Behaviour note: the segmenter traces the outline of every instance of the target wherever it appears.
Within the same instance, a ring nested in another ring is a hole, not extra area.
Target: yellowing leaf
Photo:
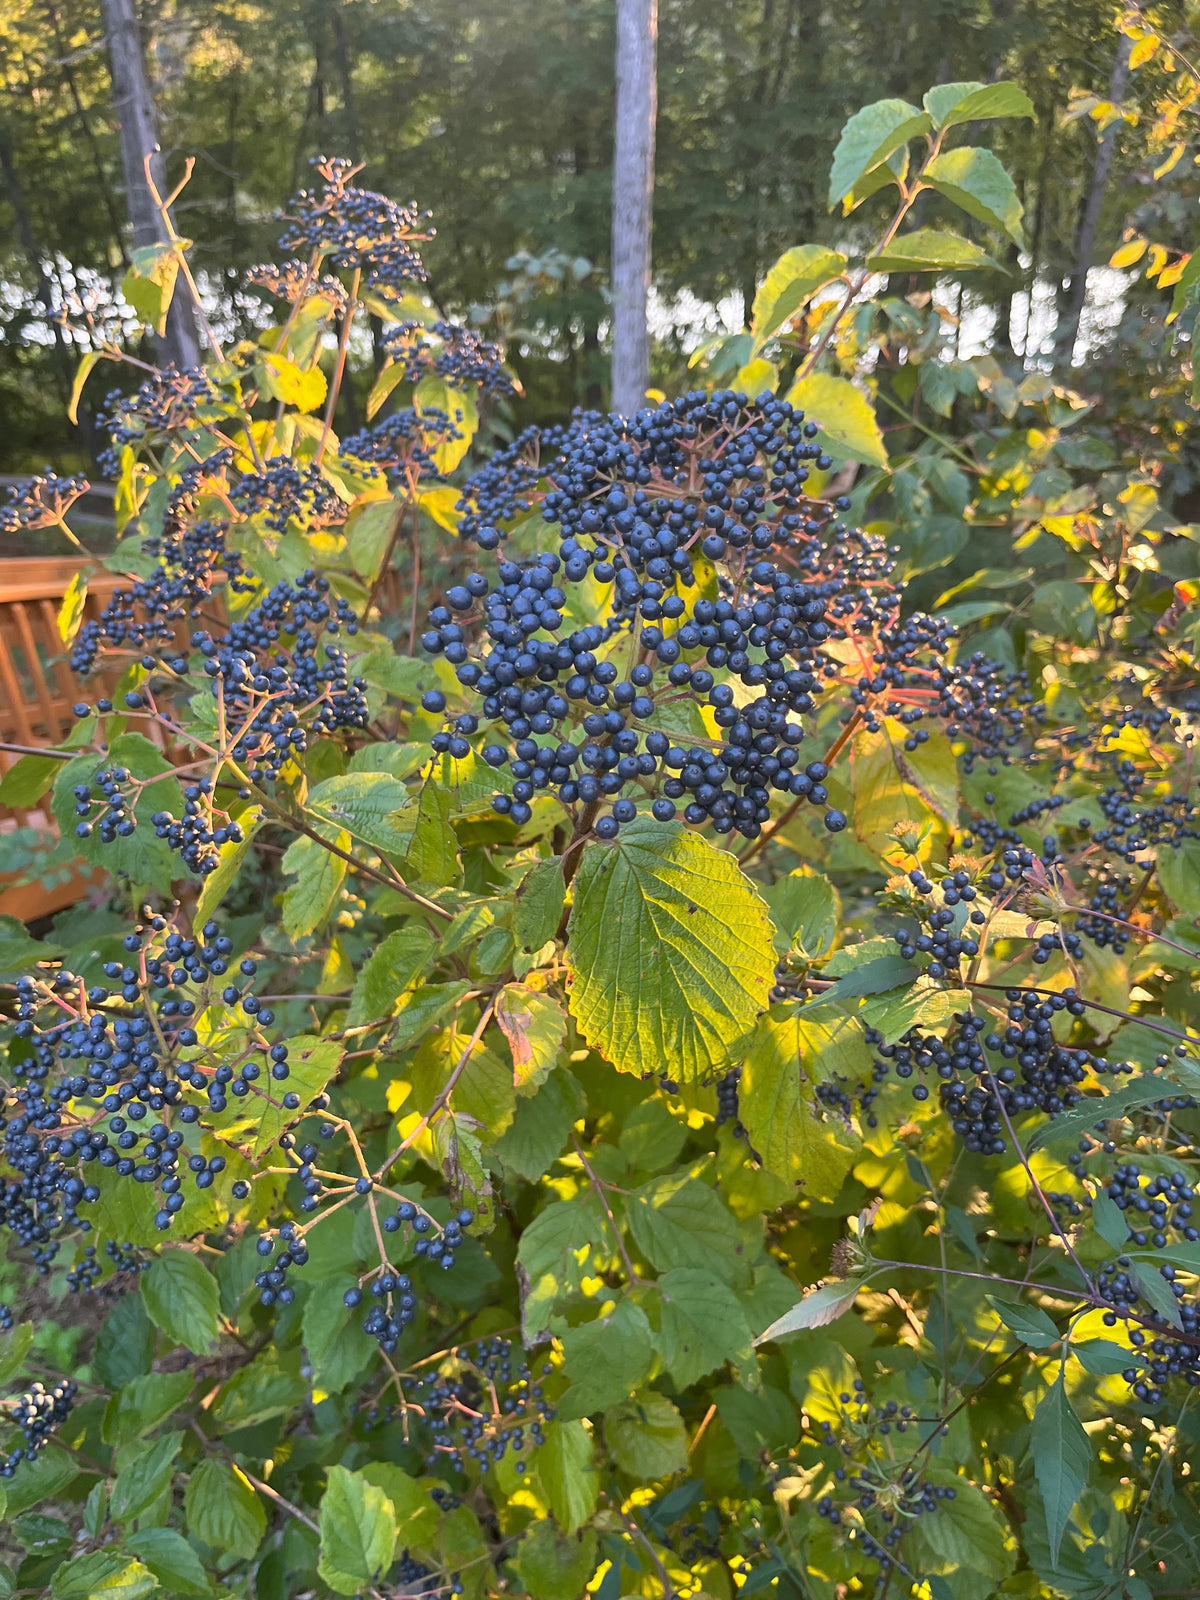
[[[1152,59],[1157,49],[1158,43],[1157,37],[1152,33],[1147,33],[1134,44],[1130,54],[1129,63],[1130,70],[1135,70]]]
[[[886,467],[888,459],[882,436],[870,402],[849,380],[822,373],[814,373],[796,380],[788,397],[791,404],[802,409],[816,420],[832,445],[857,460],[870,465]]]
[[[75,637],[82,623],[88,590],[87,580],[83,572],[76,572],[69,582],[58,612],[57,623],[59,635],[64,643],[70,643]]]
[[[313,411],[324,402],[327,391],[327,383],[323,372],[316,366],[303,370],[287,357],[279,354],[268,354],[263,359],[267,374],[267,384],[276,398],[304,413]]]

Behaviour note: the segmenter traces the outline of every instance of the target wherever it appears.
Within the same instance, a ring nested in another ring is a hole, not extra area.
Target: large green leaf
[[[774,955],[766,906],[731,856],[677,823],[638,821],[625,828],[614,845],[588,845],[579,869],[569,927],[570,1005],[582,1034],[622,1072],[666,1072],[685,1081],[697,1080],[728,1060],[731,1047],[744,1036],[766,1004],[774,975]]]
[[[258,1497],[242,1472],[231,1463],[209,1457],[190,1472],[184,1501],[189,1534],[223,1555],[233,1555],[248,1559],[253,1556],[266,1529],[266,1515]]]
[[[867,265],[875,272],[921,272],[928,271],[954,273],[987,268],[996,269],[999,264],[978,246],[956,234],[932,229],[919,229],[898,237],[882,250],[869,258]]]
[[[581,1420],[567,1421],[556,1419],[545,1428],[545,1442],[530,1454],[555,1519],[564,1532],[572,1534],[592,1516],[599,1492],[599,1474],[592,1465],[593,1455],[592,1437]]]
[[[933,126],[929,113],[898,99],[884,99],[867,106],[855,113],[844,126],[834,153],[830,176],[829,205],[831,209],[857,188],[860,180],[881,164],[904,144]]]
[[[321,1500],[319,1574],[338,1594],[355,1595],[365,1586],[371,1585],[390,1565],[394,1554],[395,1530],[392,1504],[384,1490],[368,1482],[362,1475],[337,1465],[329,1468],[325,1493]]]
[[[1067,1398],[1062,1373],[1038,1403],[1032,1422],[1029,1446],[1044,1507],[1052,1562],[1056,1564],[1062,1537],[1073,1509],[1086,1486],[1091,1462],[1090,1441]]]
[[[360,970],[351,999],[347,1024],[352,1027],[388,1017],[399,1005],[402,995],[412,986],[431,958],[434,948],[433,936],[423,923],[411,922],[387,936],[370,955]]]
[[[819,372],[797,379],[788,396],[788,401],[819,423],[828,443],[832,448],[868,465],[887,467],[888,458],[882,435],[870,401],[850,380]]]
[[[790,248],[771,267],[755,295],[752,318],[755,354],[804,304],[815,291],[839,277],[847,265],[846,256],[822,246],[809,244]]]
[[[687,1440],[683,1422],[679,1412],[669,1399],[652,1391],[646,1391],[607,1411],[604,1420],[604,1434],[610,1452],[618,1467],[633,1478],[644,1481],[664,1477],[684,1469],[687,1464]]]
[[[706,1267],[682,1267],[667,1272],[660,1278],[661,1304],[661,1331],[657,1344],[663,1363],[680,1389],[691,1385],[728,1361],[747,1363],[752,1357],[751,1333],[739,1299],[718,1274]]]
[[[182,1344],[197,1354],[205,1354],[216,1339],[219,1327],[219,1294],[216,1280],[195,1255],[184,1249],[170,1248],[163,1250],[141,1280],[141,1291],[148,1315],[173,1343]]]
[[[296,879],[285,891],[283,899],[283,926],[290,939],[296,940],[311,935],[327,921],[338,899],[347,871],[347,863],[343,855],[337,855],[318,839],[302,835],[290,845],[282,861],[283,870]],[[340,852],[348,853],[352,844],[349,831],[323,825],[321,829]]]
[[[639,1250],[660,1272],[679,1267],[704,1267],[728,1282],[744,1281],[747,1275],[741,1236],[734,1217],[711,1187],[682,1171],[664,1174],[630,1193],[626,1201],[630,1227]]]
[[[382,852],[403,852],[409,844],[414,818],[402,815],[411,805],[410,793],[400,779],[382,771],[352,771],[325,779],[310,792],[306,808],[325,823],[346,831]]]
[[[628,1299],[622,1299],[610,1314],[565,1332],[562,1339],[567,1374],[572,1384],[557,1405],[558,1415],[566,1422],[603,1410],[628,1396],[649,1372],[654,1353],[654,1342],[649,1322],[640,1307]]]
[[[1024,244],[1021,222],[1023,208],[1012,180],[1003,165],[991,151],[983,148],[966,146],[940,153],[923,173],[923,181],[972,217],[1005,234],[1019,246]]]
[[[125,1545],[146,1564],[167,1593],[188,1596],[207,1596],[212,1592],[210,1583],[199,1558],[186,1539],[173,1529],[162,1527],[141,1529],[125,1538]]]
[[[823,1112],[816,1097],[815,1085],[837,1074],[851,1082],[870,1077],[871,1063],[861,1024],[830,1006],[802,1008],[777,1008],[761,1019],[748,1045],[739,1091],[739,1114],[751,1144],[767,1168],[789,1182],[800,1184],[815,1201],[834,1200],[861,1147],[858,1135],[839,1118]]]

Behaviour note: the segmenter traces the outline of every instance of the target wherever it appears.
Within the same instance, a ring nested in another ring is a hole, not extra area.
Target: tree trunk
[[[140,31],[133,0],[101,0],[110,53],[115,107],[117,116],[128,207],[135,249],[161,243],[167,235],[146,180],[146,162],[160,195],[165,193],[165,167],[158,143],[156,109],[145,68]],[[160,342],[162,357],[181,369],[201,364],[193,310],[182,282],[172,300],[164,337]]]
[[[1081,215],[1076,238],[1075,261],[1066,302],[1055,336],[1056,360],[1072,365],[1082,312],[1086,301],[1088,272],[1095,247],[1101,211],[1114,154],[1117,130],[1123,125],[1118,118],[1101,134],[1093,169],[1092,179]],[[1128,78],[1132,40],[1123,33],[1119,40],[1108,96],[1109,101],[1117,107],[1122,102]]]
[[[629,416],[643,406],[649,379],[649,336],[647,309],[651,270],[651,239],[656,111],[657,0],[617,0],[616,83],[612,239],[613,347],[612,364],[612,409]]]

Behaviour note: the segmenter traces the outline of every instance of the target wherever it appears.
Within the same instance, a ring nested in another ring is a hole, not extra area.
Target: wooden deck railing
[[[102,690],[94,679],[85,690],[68,665],[69,649],[59,637],[57,618],[61,601],[80,564],[74,557],[0,559],[0,744],[36,749],[57,746],[76,722],[71,707],[81,699],[93,700]],[[20,885],[0,879],[0,913],[28,920],[47,915],[82,898],[100,875],[77,874],[72,881],[49,890],[39,884]],[[58,831],[47,802],[29,809],[0,806],[0,834],[25,826],[53,835]],[[121,579],[102,570],[90,575],[85,617],[96,617]],[[17,751],[0,749],[0,771],[5,771],[20,758]]]

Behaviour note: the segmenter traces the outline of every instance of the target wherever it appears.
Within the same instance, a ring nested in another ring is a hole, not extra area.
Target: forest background
[[[1028,90],[1037,118],[1004,121],[995,142],[1025,208],[1027,251],[1009,243],[996,268],[939,297],[960,313],[956,354],[990,353],[1011,370],[1088,362],[1088,393],[1106,394],[1107,425],[1138,386],[1127,379],[1157,362],[1171,286],[1146,281],[1145,262],[1109,269],[1105,263],[1132,230],[1171,255],[1188,249],[1197,178],[1190,154],[1159,175],[1172,153],[1172,128],[1150,113],[1169,94],[1182,61],[1163,48],[1129,72],[1130,36],[1118,32],[1108,0],[930,0],[856,0],[835,7],[809,0],[664,0],[659,12],[659,93],[653,235],[653,382],[670,393],[683,386],[705,340],[748,323],[755,285],[782,250],[799,239],[844,246],[875,222],[828,213],[824,199],[830,157],[849,109],[891,95],[917,102],[931,81],[1016,79]],[[250,335],[270,321],[267,304],[238,286],[245,268],[270,257],[280,196],[298,187],[315,152],[346,153],[365,163],[370,183],[432,210],[438,235],[425,251],[439,306],[504,339],[524,391],[491,420],[500,433],[607,402],[614,16],[609,0],[481,0],[468,6],[422,6],[399,0],[150,0],[139,9],[170,175],[192,154],[197,168],[176,212],[179,230],[198,241],[192,260],[222,338]],[[0,176],[0,472],[95,467],[87,403],[77,432],[63,415],[79,350],[52,335],[45,309],[117,285],[127,265],[127,218],[108,52],[97,0],[8,0],[0,10]],[[354,351],[337,425],[352,431],[383,355],[377,343]],[[1163,463],[1173,496],[1187,496],[1196,470],[1183,445]],[[1188,7],[1164,4],[1153,13],[1166,38],[1190,37]]]

